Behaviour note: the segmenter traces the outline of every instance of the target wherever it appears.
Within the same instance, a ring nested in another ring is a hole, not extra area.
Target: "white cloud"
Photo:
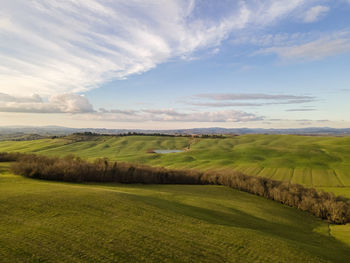
[[[10,112],[33,113],[88,113],[94,111],[92,106],[89,102],[84,96],[76,94],[60,94],[51,96],[47,102],[44,102],[40,96],[35,94],[35,95],[28,97],[17,97],[2,93],[0,93],[0,112]]]
[[[93,108],[89,101],[82,95],[64,93],[66,94],[53,95],[49,100],[49,104],[58,109],[59,109],[59,112],[76,113],[93,112]]]
[[[313,102],[316,98],[312,96],[302,95],[276,94],[254,93],[206,93],[204,94],[199,94],[189,97],[181,102],[188,105],[204,107],[256,107],[274,105],[301,104]]]
[[[113,110],[109,111],[103,110],[97,113],[82,116],[83,118],[87,118],[91,120],[107,121],[120,122],[138,122],[140,121],[145,122],[149,121],[174,122],[248,122],[262,120],[263,118],[254,114],[242,111],[232,110],[221,111],[203,112],[181,112],[174,109],[146,109],[137,111],[131,110]]]
[[[282,18],[286,18],[290,14],[293,12],[298,11],[298,8],[303,7],[308,5],[306,4],[314,1],[310,0],[292,0],[284,1],[269,0],[265,1],[253,1],[252,5],[253,5],[254,14],[253,19],[255,23],[259,26],[268,24]]]
[[[304,43],[290,45],[284,46],[273,46],[261,49],[254,54],[276,54],[280,57],[284,59],[291,60],[318,60],[330,56],[332,56],[350,52],[350,32],[343,31],[345,32],[338,32],[332,35],[314,40]]]
[[[4,112],[11,113],[15,112],[20,113],[48,113],[52,114],[63,113],[70,113],[79,116],[82,120],[101,121],[126,122],[164,121],[175,122],[242,122],[257,121],[263,118],[254,114],[241,111],[234,110],[202,112],[184,112],[173,109],[150,109],[132,110],[116,109],[108,110],[100,107],[99,111],[95,111],[89,101],[82,95],[68,93],[53,95],[45,102],[39,95],[34,95],[26,97],[20,96],[12,96],[4,93],[0,93],[0,112]]]
[[[191,58],[193,52],[206,48],[214,49],[234,31],[249,27],[264,26],[283,18],[305,6],[308,1],[304,0],[276,1],[272,0],[264,1],[238,1],[230,4],[224,15],[216,17],[201,15],[202,2],[182,0],[118,1],[102,0],[98,1],[88,0],[55,0],[39,1],[13,0],[1,2],[0,21],[0,83],[1,91],[13,95],[38,93],[47,96],[55,94],[80,92],[97,87],[103,83],[115,78],[122,79],[132,74],[139,74],[173,58]]]
[[[28,97],[19,96],[19,97],[9,95],[9,94],[4,93],[0,93],[0,102],[16,102],[20,103],[29,102],[38,103],[42,102],[42,98],[37,94],[33,94],[32,96]]]
[[[311,8],[305,13],[304,22],[309,23],[314,22],[320,19],[320,17],[324,16],[324,15],[331,9],[327,6],[318,5]]]
[[[294,112],[305,112],[310,111],[314,111],[317,109],[309,108],[297,108],[295,109],[288,109],[285,111]]]
[[[314,97],[303,95],[297,95],[279,94],[275,94],[255,93],[208,93],[204,94],[198,94],[192,97],[197,98],[202,98],[214,100],[235,100],[233,101],[240,100],[293,100],[305,100],[314,99]]]

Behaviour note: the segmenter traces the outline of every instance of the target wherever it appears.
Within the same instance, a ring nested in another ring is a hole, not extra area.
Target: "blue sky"
[[[73,127],[136,128],[156,129],[202,127],[242,127],[291,128],[315,126],[350,127],[349,107],[350,89],[350,0],[290,0],[286,1],[266,0],[227,1],[135,0],[130,1],[86,0],[49,0],[43,1],[5,0],[0,3],[0,112],[0,125],[57,125]]]

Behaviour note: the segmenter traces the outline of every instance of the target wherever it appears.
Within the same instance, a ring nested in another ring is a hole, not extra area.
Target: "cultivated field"
[[[82,184],[75,184],[41,181],[13,175],[8,172],[8,164],[2,162],[0,169],[0,252],[1,262],[151,262],[350,262],[350,242],[346,234],[347,226],[328,226],[328,223],[306,213],[269,200],[222,186],[154,185]]]
[[[70,136],[62,138],[27,141],[0,141],[0,151],[9,151],[32,152],[40,154],[63,156],[69,154],[79,155],[84,158],[93,159],[97,157],[107,157],[113,160],[144,163],[155,166],[162,166],[170,168],[191,168],[207,170],[212,169],[223,169],[228,168],[243,172],[249,175],[266,177],[277,180],[288,180],[292,182],[317,187],[350,187],[350,137],[314,137],[283,135],[245,135],[221,139],[153,136],[131,136],[119,137],[97,136]],[[151,154],[146,152],[150,149],[187,149],[183,152],[167,154]]]

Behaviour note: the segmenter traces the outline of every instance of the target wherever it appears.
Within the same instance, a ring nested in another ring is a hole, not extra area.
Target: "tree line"
[[[0,152],[0,162],[11,162],[20,160],[20,159],[25,157],[29,155],[27,154],[26,154],[15,152],[9,152],[11,153],[4,152]]]
[[[148,132],[150,133],[144,132],[129,132],[114,134],[97,133],[93,132],[76,132],[78,133],[74,133],[71,135],[80,136],[97,136],[95,137],[102,136],[118,137],[133,136],[147,136],[168,137],[184,137],[205,138],[219,138],[217,139],[223,138],[221,139],[227,138],[227,135],[219,134],[191,134],[171,133],[164,133]],[[238,136],[236,135],[230,135],[233,136]],[[61,136],[64,137],[66,136]]]
[[[15,161],[11,167],[12,171],[17,174],[33,178],[51,180],[74,182],[106,182],[129,183],[156,184],[210,184],[226,186],[250,193],[280,202],[280,203],[306,211],[320,218],[336,224],[344,224],[350,222],[350,201],[344,197],[336,196],[332,193],[320,191],[313,188],[308,188],[298,184],[294,184],[287,182],[272,180],[267,178],[250,176],[236,171],[207,171],[166,169],[161,167],[153,167],[145,165],[111,161],[106,158],[99,158],[92,162],[70,155],[63,158],[40,156],[42,155],[14,153],[0,153],[0,161]]]

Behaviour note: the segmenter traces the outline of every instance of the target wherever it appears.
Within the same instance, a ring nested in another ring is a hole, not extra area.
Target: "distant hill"
[[[39,138],[45,137],[66,135],[75,133],[89,132],[103,134],[123,134],[131,132],[151,134],[151,133],[172,134],[235,134],[239,135],[246,134],[282,134],[305,135],[333,135],[337,136],[350,135],[350,128],[339,129],[327,127],[314,127],[294,129],[274,129],[252,128],[225,128],[217,127],[203,128],[159,130],[127,129],[116,129],[94,128],[72,128],[57,126],[44,126],[40,127],[22,126],[5,126],[0,128],[0,139],[24,139],[28,137],[31,139],[35,136]]]

